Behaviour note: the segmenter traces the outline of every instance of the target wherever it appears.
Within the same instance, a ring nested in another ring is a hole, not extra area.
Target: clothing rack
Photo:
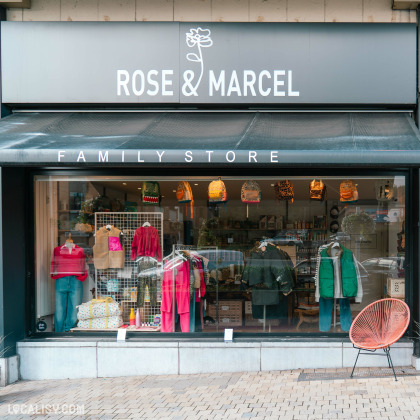
[[[199,255],[201,250],[214,250],[215,252],[216,279],[216,330],[218,333],[218,322],[217,322],[219,314],[218,313],[219,309],[218,300],[218,267],[217,263],[218,259],[218,247],[216,246],[198,247],[194,245],[174,244],[173,246],[172,255],[175,255],[176,251],[180,252],[185,251],[196,251]],[[172,298],[172,309],[173,315],[172,313],[173,325],[173,332],[175,332],[175,293],[173,293]],[[175,282],[175,276],[174,269],[172,269],[173,273],[172,275],[173,285]],[[173,287],[173,291],[175,291],[175,287]]]
[[[125,253],[125,263],[123,269],[95,269],[95,297],[113,297],[121,306],[124,321],[128,323],[130,314],[131,308],[137,309],[137,284],[138,280],[137,265],[136,261],[131,261],[131,247],[134,235],[136,229],[147,223],[157,229],[161,243],[161,248],[163,251],[163,212],[95,212],[95,233],[102,227],[111,224],[123,232],[123,245]],[[155,315],[160,314],[161,290],[161,270],[158,270],[157,295],[157,306],[150,306],[150,293],[146,289],[144,306],[141,309],[141,322],[152,322]],[[162,263],[159,261],[158,266],[162,267]],[[112,282],[109,280],[117,280]]]

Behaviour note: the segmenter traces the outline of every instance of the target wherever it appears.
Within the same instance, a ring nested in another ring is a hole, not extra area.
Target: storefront
[[[412,117],[416,104],[416,25],[237,24],[125,23],[110,24],[10,23],[2,23],[2,102],[14,112],[0,121],[0,162],[2,166],[2,232],[4,332],[17,346],[21,376],[26,379],[247,370],[350,366],[355,360],[348,333],[352,319],[371,302],[388,296],[406,300],[418,321],[418,222],[420,135]],[[410,365],[413,352],[413,328],[393,350],[394,364]],[[223,332],[233,328],[233,343],[225,343]],[[126,329],[126,341],[117,342],[117,330]]]

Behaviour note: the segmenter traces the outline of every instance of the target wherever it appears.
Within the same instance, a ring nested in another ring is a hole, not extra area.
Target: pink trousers
[[[166,312],[162,311],[161,316],[161,332],[173,332],[173,316],[172,312]],[[185,312],[187,313],[179,314],[180,319],[181,331],[184,332],[189,332],[190,326],[190,312]]]

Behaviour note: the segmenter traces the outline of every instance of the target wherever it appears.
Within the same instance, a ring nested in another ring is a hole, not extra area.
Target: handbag
[[[282,201],[286,200],[290,202],[291,203],[293,203],[294,199],[294,191],[293,186],[291,182],[287,180],[283,180],[281,181],[277,181],[277,182],[274,187],[277,200]]]
[[[359,197],[358,194],[357,186],[354,182],[350,180],[347,180],[340,183],[340,202],[345,203],[355,203],[357,202]]]
[[[319,201],[324,201],[325,199],[326,191],[326,187],[322,180],[316,181],[315,179],[310,183],[309,190],[310,200]]]

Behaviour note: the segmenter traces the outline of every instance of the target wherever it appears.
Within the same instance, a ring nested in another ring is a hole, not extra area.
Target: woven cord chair
[[[359,350],[351,375],[352,378],[360,354],[371,354],[379,349],[383,349],[388,360],[388,365],[393,371],[396,382],[397,379],[390,355],[390,346],[401,338],[408,327],[410,319],[410,310],[406,303],[401,300],[389,298],[374,302],[366,307],[357,315],[352,324],[350,329],[349,336],[354,348],[360,349]],[[364,350],[370,353],[360,353]]]

